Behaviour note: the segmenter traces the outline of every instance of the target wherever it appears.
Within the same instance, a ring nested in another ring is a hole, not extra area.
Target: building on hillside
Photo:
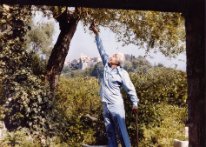
[[[101,61],[102,60],[98,57],[94,57],[92,58],[85,55],[81,55],[80,60],[80,69],[83,70],[87,68],[94,67],[95,64]]]
[[[75,59],[70,62],[67,63],[67,64],[70,68],[76,70],[74,69],[79,69],[84,70],[88,68],[94,67],[94,65],[101,61],[101,58],[99,57],[90,57],[85,55],[81,55],[79,59]]]

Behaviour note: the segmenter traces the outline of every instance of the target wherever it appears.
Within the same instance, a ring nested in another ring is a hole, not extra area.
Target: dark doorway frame
[[[205,58],[206,40],[205,36],[206,32],[205,20],[206,22],[205,14],[205,10],[206,2],[203,0],[137,0],[97,0],[47,0],[0,0],[0,4],[7,4],[14,5],[12,4],[31,5],[47,5],[70,6],[75,7],[82,6],[80,7],[102,8],[125,9],[143,10],[147,10],[167,12],[181,12],[185,17],[186,39],[187,70],[188,94],[188,104],[189,112],[188,110],[189,118],[188,124],[189,128],[189,141],[190,147],[206,147],[206,99],[205,72],[206,60]]]

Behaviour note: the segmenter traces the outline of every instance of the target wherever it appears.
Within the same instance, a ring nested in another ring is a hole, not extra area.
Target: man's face
[[[118,56],[117,58],[118,55],[117,54],[113,54],[109,59],[109,64],[112,65],[119,65]]]

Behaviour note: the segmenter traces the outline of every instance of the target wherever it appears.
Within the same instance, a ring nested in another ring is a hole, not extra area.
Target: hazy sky
[[[91,32],[87,30],[85,33],[82,23],[80,22],[78,25],[77,29],[71,42],[70,49],[67,56],[66,62],[74,59],[78,59],[81,55],[86,55],[91,57],[95,57],[99,56],[99,54],[96,47],[94,36]],[[101,28],[100,29],[100,36],[103,42],[104,47],[108,54],[111,55],[116,52],[122,52],[126,54],[131,54],[135,56],[139,56],[140,55],[144,56],[145,55],[145,51],[137,46],[133,45],[130,45],[122,47],[122,46],[121,42],[117,42],[116,37],[115,39],[115,34],[110,31],[109,29]],[[158,65],[156,64],[161,63],[164,65],[168,67],[176,67],[177,69],[186,70],[186,57],[185,53],[180,54],[180,55],[175,58],[170,58],[166,57],[159,52],[155,53],[154,52],[150,52],[146,57],[153,65]],[[58,23],[53,20],[48,21],[52,21],[55,25],[55,32],[53,38],[55,44],[55,42],[59,33],[59,28]],[[40,13],[34,17],[35,22],[47,22],[48,20],[44,18],[42,17]]]

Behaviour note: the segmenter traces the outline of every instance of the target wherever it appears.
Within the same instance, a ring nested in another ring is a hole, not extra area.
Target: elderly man
[[[108,146],[111,147],[116,147],[118,146],[116,136],[116,131],[123,147],[131,147],[131,145],[126,126],[125,121],[125,113],[124,104],[121,92],[120,93],[120,88],[123,87],[126,91],[129,96],[131,101],[133,105],[132,110],[133,112],[137,112],[137,108],[138,100],[135,88],[130,79],[129,75],[126,70],[123,69],[122,66],[125,59],[123,54],[122,53],[118,53],[113,55],[109,58],[104,49],[103,46],[102,42],[99,36],[99,32],[94,23],[91,24],[90,28],[94,33],[97,47],[103,62],[104,68],[103,74],[101,78],[101,86],[100,93],[101,99],[103,106],[103,114],[106,130],[108,141]]]

